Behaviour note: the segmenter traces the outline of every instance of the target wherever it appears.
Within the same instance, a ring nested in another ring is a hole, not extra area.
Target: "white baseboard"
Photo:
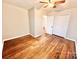
[[[66,37],[66,39],[71,40],[75,42],[75,46],[76,48],[76,43],[77,41],[73,39]]]
[[[76,42],[76,40],[66,37],[65,38]]]
[[[3,39],[3,42],[9,40],[14,39],[20,37],[27,35],[30,35],[28,34],[33,35],[29,33],[27,34],[25,34],[14,37],[5,39]]]
[[[37,37],[41,35],[36,35],[33,37]]]

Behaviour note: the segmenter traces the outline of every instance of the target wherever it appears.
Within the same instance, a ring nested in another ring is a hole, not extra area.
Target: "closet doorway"
[[[43,26],[45,27],[47,33],[52,34],[58,35],[64,37],[66,37],[66,35],[68,27],[70,15],[57,15],[55,16],[45,16],[44,19],[43,24],[44,22]]]

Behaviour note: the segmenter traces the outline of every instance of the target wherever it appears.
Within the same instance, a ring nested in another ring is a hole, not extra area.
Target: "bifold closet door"
[[[66,33],[67,33],[68,26],[70,15],[64,15],[62,16],[55,16],[54,20],[53,33],[54,34],[64,37],[66,37]]]

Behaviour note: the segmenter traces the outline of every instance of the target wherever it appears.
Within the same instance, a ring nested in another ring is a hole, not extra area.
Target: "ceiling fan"
[[[55,7],[59,4],[65,3],[65,0],[49,0],[47,1],[40,1],[40,3],[44,3],[44,5],[45,3],[44,8],[49,7],[57,8]]]

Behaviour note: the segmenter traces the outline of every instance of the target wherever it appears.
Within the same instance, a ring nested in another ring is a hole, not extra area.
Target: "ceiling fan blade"
[[[44,8],[45,8],[49,5],[45,5]]]
[[[54,5],[53,8],[56,8],[56,5]]]
[[[63,1],[58,1],[54,3],[58,4],[65,3],[65,0]]]
[[[40,3],[47,3],[49,2],[44,2],[40,1]]]
[[[51,1],[49,0],[49,4]]]
[[[48,0],[49,4],[50,3],[54,2],[52,0]]]

